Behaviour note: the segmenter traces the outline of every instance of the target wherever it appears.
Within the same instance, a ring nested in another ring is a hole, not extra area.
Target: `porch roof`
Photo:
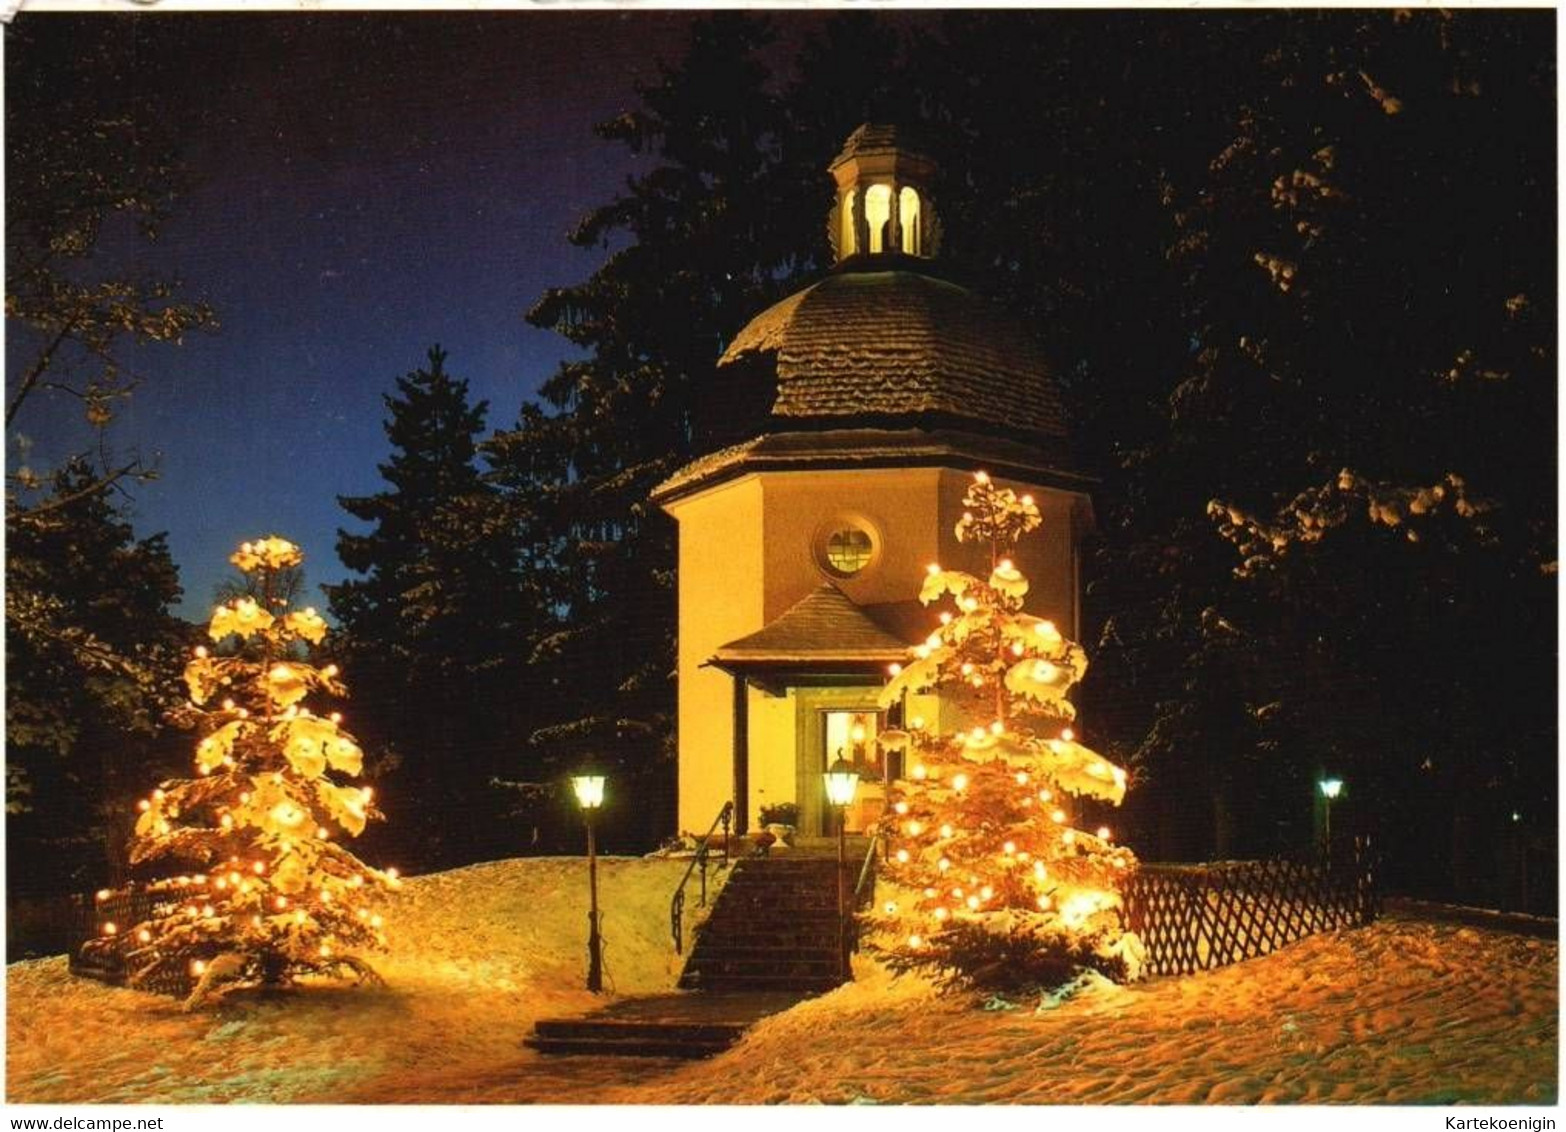
[[[820,665],[879,665],[905,659],[910,647],[928,634],[928,626],[921,628],[920,623],[928,618],[916,601],[863,606],[857,605],[835,586],[827,582],[759,630],[721,646],[708,663],[730,671],[755,667],[785,665],[805,668]]]

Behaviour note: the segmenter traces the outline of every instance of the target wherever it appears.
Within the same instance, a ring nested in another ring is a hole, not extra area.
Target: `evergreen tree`
[[[563,766],[591,751],[642,777],[634,793],[649,803],[625,824],[641,842],[666,833],[673,822],[673,525],[645,502],[652,487],[694,455],[693,392],[709,379],[726,342],[802,268],[802,256],[820,245],[820,215],[811,216],[811,240],[798,240],[777,218],[781,205],[774,173],[783,125],[760,55],[772,39],[764,21],[726,12],[696,26],[687,58],[640,92],[643,108],[600,126],[599,135],[660,159],[657,167],[631,180],[627,195],[591,213],[570,238],[580,247],[617,246],[602,267],[583,285],[549,291],[528,315],[530,323],[558,331],[589,356],[566,364],[540,389],[544,405],[525,408],[517,428],[493,440],[497,476],[511,495],[522,544],[546,551],[529,566],[558,619],[531,650],[531,663],[560,695],[550,697],[551,719],[532,736],[535,751]]]
[[[231,561],[256,580],[261,599],[239,598],[216,608],[207,633],[221,652],[198,646],[183,673],[201,735],[194,754],[198,778],[167,780],[139,803],[132,864],[171,861],[187,870],[149,885],[157,900],[147,920],[127,926],[105,919],[87,952],[111,952],[124,960],[132,985],[153,983],[171,973],[190,975],[195,985],[186,1005],[195,1005],[245,986],[285,983],[300,975],[347,973],[375,983],[380,980],[354,949],[386,946],[372,892],[397,885],[396,873],[370,869],[334,839],[344,834],[356,837],[375,816],[371,790],[341,781],[362,771],[363,753],[335,712],[320,716],[305,704],[311,697],[345,695],[336,664],[313,665],[308,654],[326,638],[327,625],[313,608],[293,611],[273,587],[273,574],[300,566],[300,549],[275,535],[241,545]]]
[[[398,378],[396,394],[387,396],[385,430],[394,452],[380,470],[390,489],[371,496],[338,498],[342,508],[372,527],[365,534],[339,530],[337,551],[345,567],[363,576],[328,588],[330,607],[345,635],[344,653],[374,717],[366,736],[373,749],[387,753],[384,804],[403,827],[398,842],[428,865],[459,863],[515,849],[514,841],[499,820],[498,800],[488,783],[508,768],[528,706],[511,660],[531,612],[520,606],[506,520],[476,461],[487,405],[469,405],[467,383],[446,372],[444,351],[434,347],[427,367]]]
[[[981,471],[964,498],[957,539],[989,546],[992,572],[986,579],[932,565],[919,597],[927,605],[950,593],[955,605],[905,665],[896,665],[879,702],[886,709],[910,694],[936,689],[970,726],[945,734],[915,719],[906,730],[882,734],[881,746],[909,750],[909,779],[901,785],[884,825],[896,850],[885,868],[896,896],[884,906],[879,923],[893,937],[886,947],[893,968],[925,967],[974,986],[1055,986],[1086,967],[1135,979],[1141,958],[1141,942],[1120,924],[1118,887],[1137,861],[1128,849],[1113,844],[1109,829],[1077,829],[1072,796],[1118,804],[1125,797],[1126,773],[1077,741],[1069,725],[1076,714],[1066,694],[1087,669],[1086,656],[1051,623],[1021,612],[1029,584],[1010,559],[1018,539],[1038,529],[1042,517],[1033,499],[996,486]]]
[[[118,876],[128,827],[119,817],[134,781],[168,757],[164,715],[183,700],[178,683],[179,654],[189,633],[169,611],[180,595],[178,576],[162,534],[139,540],[101,491],[94,470],[73,462],[51,478],[50,495],[64,504],[13,528],[7,546],[6,763],[10,890],[14,893],[53,892],[93,885],[105,875]]]

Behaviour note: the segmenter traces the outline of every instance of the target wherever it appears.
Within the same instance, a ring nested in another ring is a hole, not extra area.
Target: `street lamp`
[[[1331,843],[1331,816],[1332,804],[1340,795],[1344,784],[1341,779],[1333,777],[1320,780],[1318,784],[1320,792],[1324,799],[1325,813],[1325,839],[1330,855]]]
[[[594,769],[584,769],[572,778],[572,786],[586,823],[590,894],[587,990],[599,993],[602,989],[602,952],[596,870],[596,848],[594,818],[603,801],[606,777]]]
[[[840,754],[823,776],[828,800],[838,811],[838,868],[837,903],[839,930],[839,957],[840,975],[846,980],[848,973],[848,952],[846,870],[846,809],[853,802],[859,780],[859,773]]]

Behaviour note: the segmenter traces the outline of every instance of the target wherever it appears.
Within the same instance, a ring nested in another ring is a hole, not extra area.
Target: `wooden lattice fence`
[[[111,921],[122,931],[128,931],[152,917],[157,906],[170,900],[169,895],[156,895],[134,886],[127,890],[111,893],[107,898],[79,897],[74,902],[74,943],[68,955],[68,968],[74,974],[115,985],[127,985],[128,973],[120,959],[105,949],[87,948],[90,942],[103,938],[102,925]],[[194,987],[194,978],[187,971],[161,971],[139,984],[138,989],[185,998]]]
[[[1285,859],[1193,865],[1143,865],[1123,892],[1130,926],[1146,946],[1145,971],[1148,975],[1181,975],[1214,968],[1267,954],[1318,932],[1367,924],[1375,918],[1378,905],[1375,870],[1366,844],[1347,847],[1337,863]]]

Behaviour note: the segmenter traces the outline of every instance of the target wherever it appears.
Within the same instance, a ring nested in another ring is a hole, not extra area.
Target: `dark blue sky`
[[[655,79],[657,59],[678,60],[694,15],[686,13],[516,12],[478,16],[95,16],[124,22],[123,50],[161,65],[154,95],[176,106],[202,100],[185,138],[185,154],[200,179],[155,249],[107,235],[102,254],[180,277],[219,313],[220,331],[136,353],[136,366],[148,375],[111,430],[116,448],[157,455],[161,479],[136,489],[132,515],[139,535],[166,529],[185,587],[184,615],[203,619],[232,548],[244,538],[276,531],[302,544],[311,583],[339,580],[334,531],[349,521],[334,498],[378,490],[377,462],[386,456],[381,396],[437,342],[449,351],[448,369],[470,381],[474,397],[490,402],[490,427],[510,425],[520,405],[571,349],[560,337],[530,328],[521,317],[546,287],[578,281],[592,272],[602,253],[571,247],[564,236],[587,209],[610,200],[641,164],[621,146],[596,139],[591,126],[637,104],[633,84]],[[33,441],[27,460],[40,469],[88,443],[78,405],[65,398],[29,403],[6,439],[11,467],[19,461],[18,434]],[[71,34],[63,17],[22,15],[39,35]],[[8,343],[8,383],[26,357],[26,341]],[[788,18],[787,39],[796,40],[817,17]]]

